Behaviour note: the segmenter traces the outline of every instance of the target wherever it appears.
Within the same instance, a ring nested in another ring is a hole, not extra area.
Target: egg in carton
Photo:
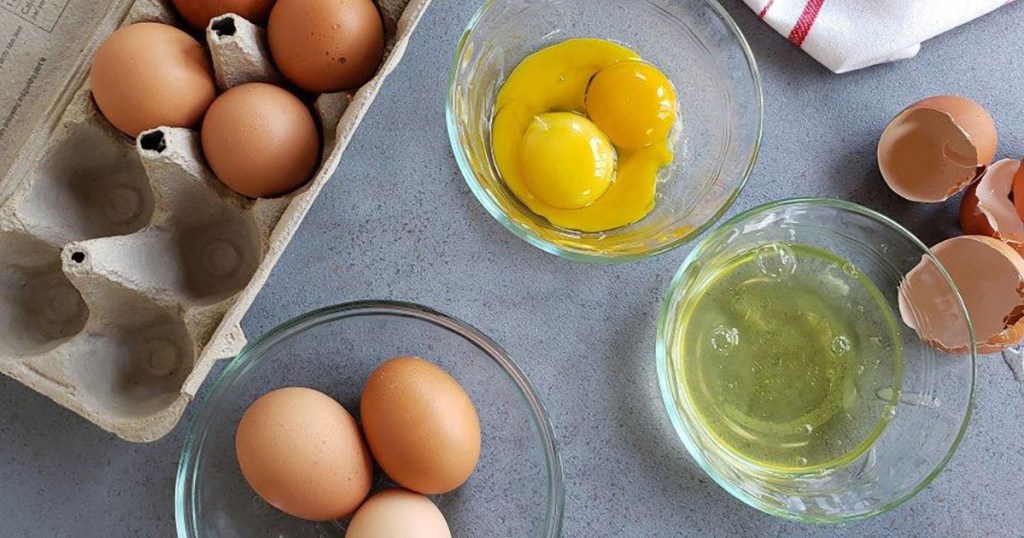
[[[86,77],[93,50],[116,26],[149,20],[179,25],[170,5],[154,0],[141,0],[111,9],[86,47],[66,89],[14,161],[0,186],[0,371],[127,441],[154,441],[172,430],[217,360],[235,356],[247,342],[239,323],[321,189],[336,170],[340,157],[387,75],[394,69],[430,0],[385,0],[378,2],[385,28],[386,51],[376,75],[357,91],[319,95],[313,106],[322,128],[323,154],[315,177],[301,189],[279,198],[251,200],[234,193],[217,180],[204,162],[196,130],[158,127],[132,140],[103,119],[92,99]],[[269,57],[265,30],[231,13],[212,20],[205,33],[220,91],[253,81],[282,82]]]

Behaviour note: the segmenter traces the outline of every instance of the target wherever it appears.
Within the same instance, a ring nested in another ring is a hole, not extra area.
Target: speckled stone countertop
[[[470,322],[502,344],[529,375],[548,408],[561,444],[567,490],[565,536],[1020,536],[1024,531],[1024,388],[998,356],[981,358],[974,418],[958,453],[933,484],[898,510],[869,521],[842,526],[804,526],[772,518],[740,503],[703,474],[678,442],[661,405],[654,368],[655,321],[663,293],[689,247],[638,263],[614,266],[583,265],[547,255],[517,239],[486,214],[464,184],[449,149],[444,122],[444,90],[453,47],[479,0],[437,0],[414,35],[404,62],[388,80],[341,163],[244,322],[248,334],[258,335],[290,317],[320,306],[362,298],[392,298],[423,303]],[[877,137],[890,117],[918,97],[953,92],[973,97],[990,109],[1000,130],[999,156],[1019,158],[1024,152],[1024,3],[1014,4],[926,43],[916,59],[840,76],[833,75],[778,36],[738,0],[724,2],[750,40],[765,83],[766,123],[763,150],[748,186],[729,214],[769,201],[797,195],[839,197],[869,206],[897,219],[930,244],[956,232],[954,204],[928,206],[905,203],[887,190],[877,171],[874,154]],[[7,378],[0,379],[0,536],[170,536],[174,534],[174,478],[189,413],[171,435],[149,446],[123,443]]]

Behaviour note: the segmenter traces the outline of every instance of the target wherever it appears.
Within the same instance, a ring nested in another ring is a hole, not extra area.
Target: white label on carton
[[[0,7],[45,31],[52,32],[68,4],[69,0],[0,0]]]
[[[93,34],[110,6],[107,2],[56,0],[0,0],[0,177],[8,171],[18,152],[54,102],[68,81],[82,52],[89,44]]]

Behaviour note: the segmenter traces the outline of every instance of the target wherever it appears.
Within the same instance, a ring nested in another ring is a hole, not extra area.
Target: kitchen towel
[[[918,53],[922,42],[1012,2],[1005,0],[744,0],[748,6],[773,28],[833,72],[842,73],[882,63],[913,57]]]

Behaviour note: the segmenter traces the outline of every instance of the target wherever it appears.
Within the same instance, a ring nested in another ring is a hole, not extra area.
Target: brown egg
[[[885,129],[879,142],[877,157],[882,176],[891,189],[899,195],[911,201],[926,202],[941,202],[961,191],[977,177],[994,158],[997,136],[994,121],[985,109],[970,99],[954,96],[935,96],[914,103],[894,118]]]
[[[379,66],[383,56],[384,44],[383,22],[372,0],[278,0],[271,12],[268,27],[268,39],[273,59],[281,73],[292,83],[308,92],[327,93],[356,88],[371,78]]]
[[[443,514],[427,497],[402,489],[392,489],[378,493],[366,501],[355,514],[349,523],[345,538],[451,538],[451,533]]]
[[[198,124],[216,96],[216,90],[211,63],[203,46],[188,34],[174,27],[157,23],[138,23],[121,28],[110,35],[97,51],[91,66],[90,81],[93,97],[101,112],[115,127],[133,137],[146,130],[162,126],[173,127],[192,127]]]
[[[457,381],[436,365],[417,357],[399,357],[384,362],[370,375],[361,397],[361,419],[370,449],[381,468],[396,482],[406,488],[428,495],[450,492],[464,483],[473,471],[479,459],[481,446],[480,424],[473,402]]]
[[[212,105],[203,123],[201,136],[203,149],[208,163],[219,179],[235,192],[254,198],[272,197],[287,193],[306,183],[316,171],[320,152],[320,134],[310,111],[302,101],[284,89],[266,83],[251,83],[235,87],[222,94]]]
[[[204,31],[212,18],[225,14],[232,13],[238,15],[255,24],[264,25],[268,19],[274,0],[172,0],[174,6],[183,19],[191,26],[197,30]]]
[[[342,406],[327,395],[311,389],[294,387],[275,390],[260,397],[246,411],[239,424],[236,435],[236,453],[241,470],[248,483],[267,502],[278,509],[293,516],[314,521],[324,521],[344,517],[356,510],[369,493],[372,480],[372,462],[356,422]]]
[[[995,353],[1019,342],[1024,336],[1024,258],[1008,245],[991,237],[968,235],[946,240],[933,247],[932,251],[942,264],[959,290],[973,327],[978,353]],[[925,256],[920,263],[907,274],[899,289],[899,308],[904,322],[916,331],[924,342],[946,351],[963,352],[969,348],[969,337],[966,324],[957,312],[955,297],[932,259]]]

